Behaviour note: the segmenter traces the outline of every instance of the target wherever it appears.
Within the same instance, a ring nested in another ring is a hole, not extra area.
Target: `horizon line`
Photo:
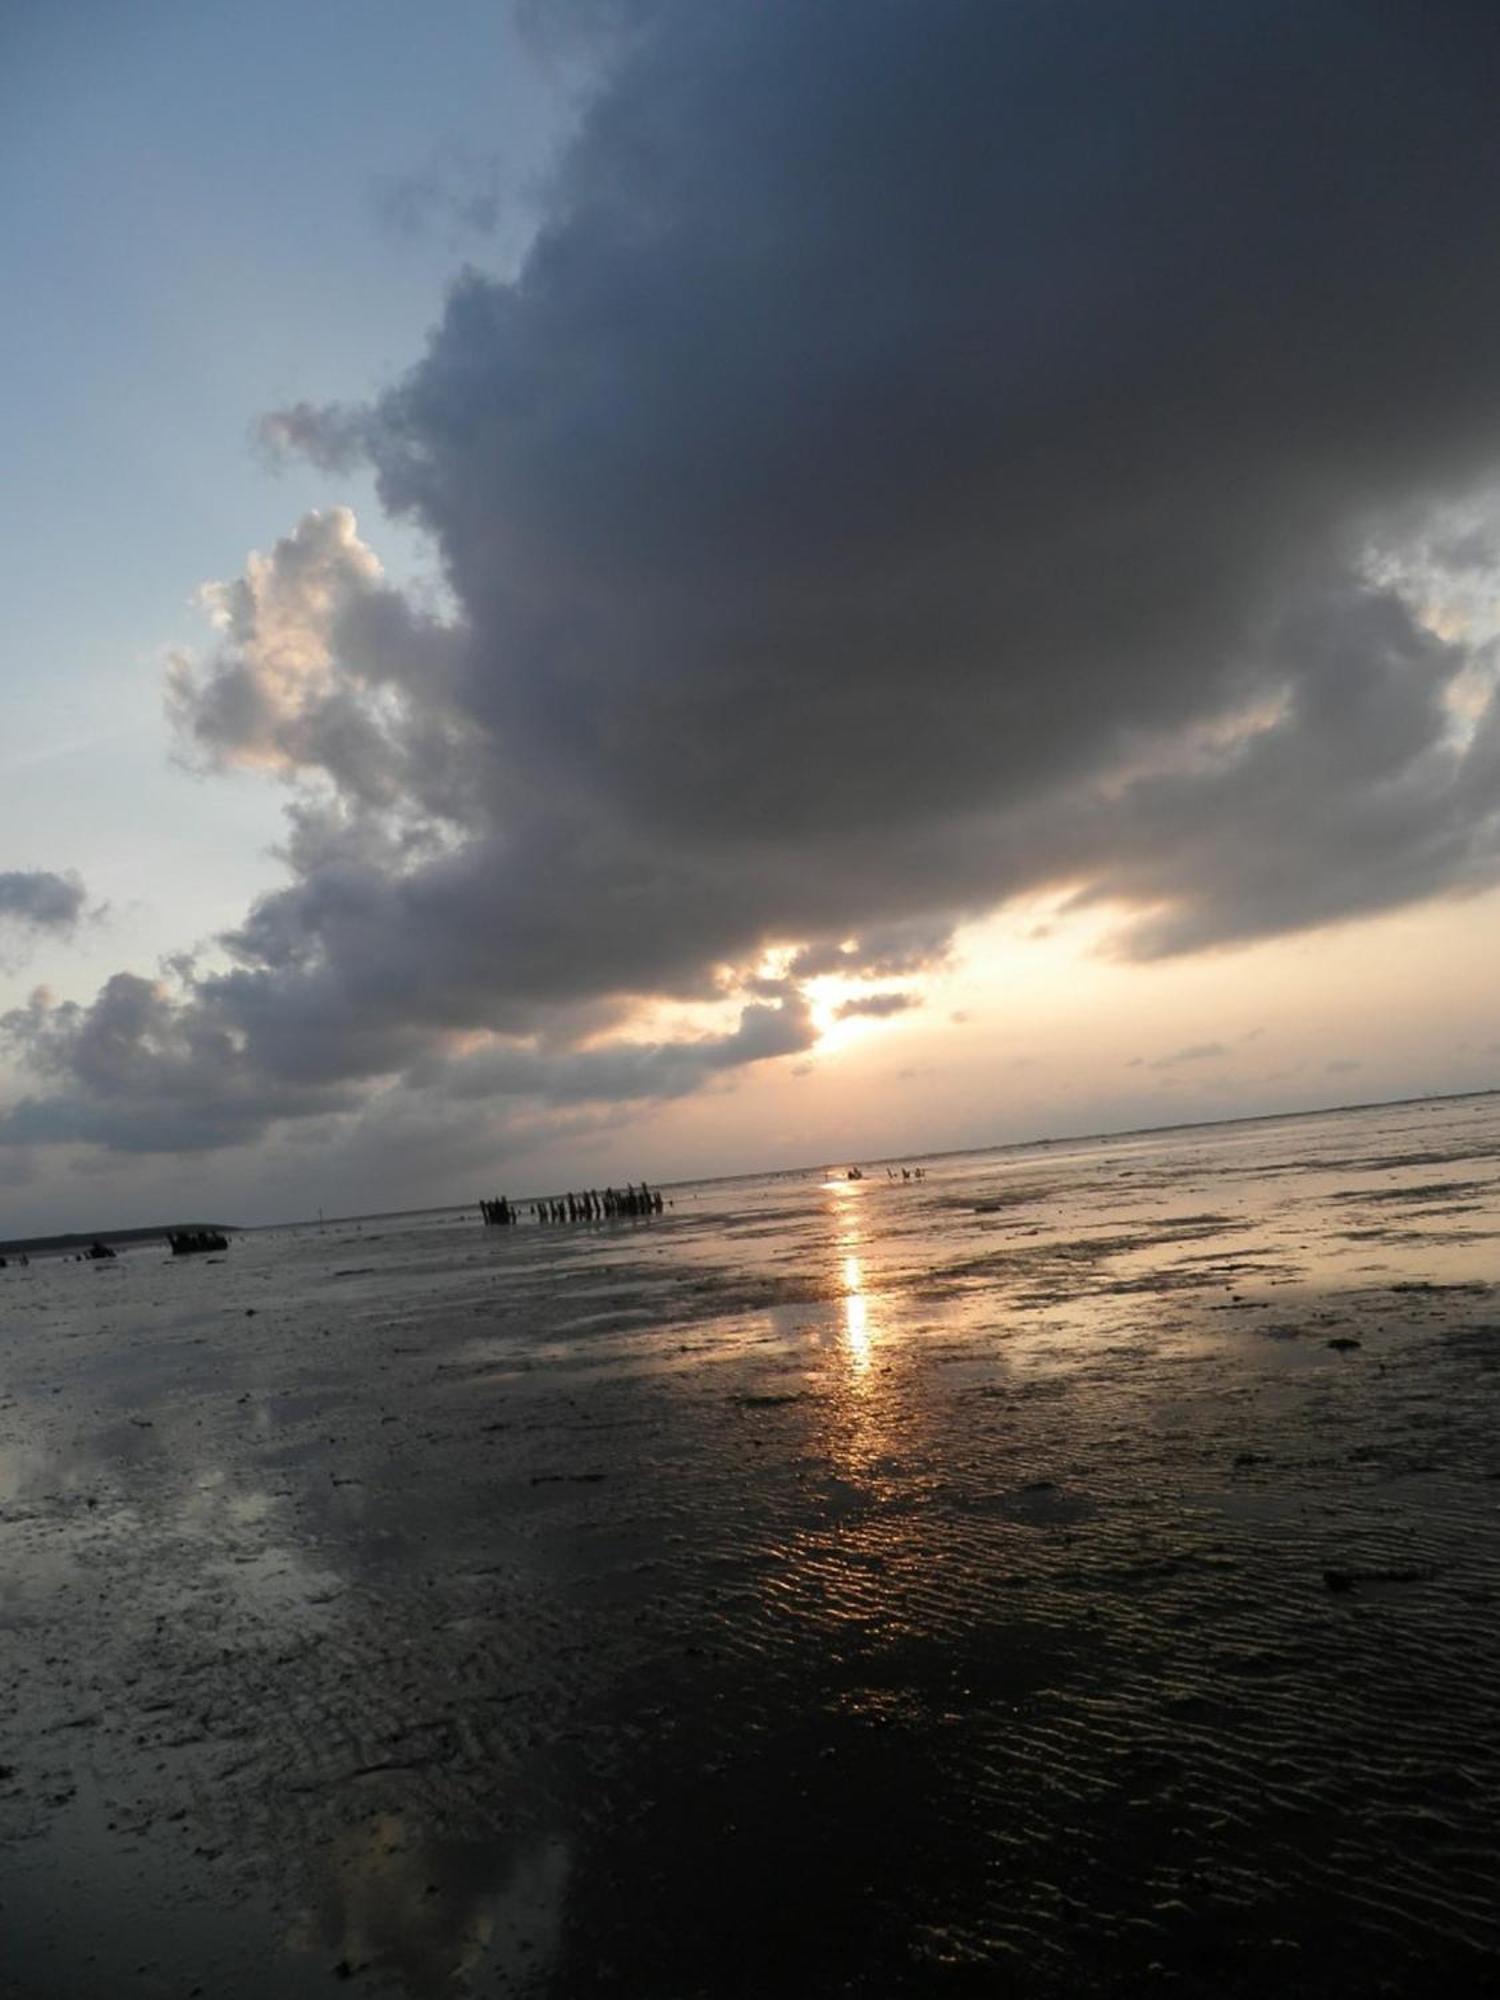
[[[1395,1098],[1240,1114],[1222,1118],[1178,1120],[1159,1125],[1130,1126],[914,1152],[840,1156],[842,1165],[881,1166],[1080,1144],[1095,1140],[1147,1137],[1181,1132],[1286,1121],[1434,1103],[1458,1102],[1500,1095],[1500,1083],[1469,1090],[1429,1092]],[[274,1222],[231,1226],[244,1233],[431,1214],[477,1206],[478,1196],[472,1202],[452,1201],[417,1207],[284,1218]],[[829,1171],[827,1156],[822,1161],[810,1160],[782,1167],[761,1167],[649,1183],[663,1189],[716,1186],[735,1181]],[[521,1202],[557,1197],[538,1190],[515,1198]]]
[[[1019,1152],[1108,1140],[1120,1140],[1400,1108],[1427,1103],[1456,1103],[1500,1095],[1499,1084],[1463,1091],[1429,1092],[1395,1098],[1238,1114],[1222,1118],[1176,1120],[1160,1125],[1129,1126],[991,1142],[980,1145],[850,1156],[840,1164],[878,1167],[915,1162],[968,1158],[987,1153]],[[250,1224],[218,1222],[212,1226],[239,1234],[436,1214],[477,1206],[477,1197],[472,1201],[450,1201],[415,1207],[286,1217],[270,1222]],[[175,1221],[110,1228],[53,1230],[0,1242],[0,1256],[44,1246],[64,1248],[75,1242],[164,1237],[169,1230],[197,1225]],[[827,1157],[781,1167],[761,1167],[650,1183],[663,1189],[713,1187],[737,1181],[831,1171]],[[556,1197],[538,1191],[517,1198],[522,1202]]]

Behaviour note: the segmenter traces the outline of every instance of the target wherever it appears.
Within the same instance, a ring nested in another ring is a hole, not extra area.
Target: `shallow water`
[[[1478,1991],[1500,1974],[1495,1799],[1500,1772],[1500,1100],[1484,1098],[930,1160],[923,1182],[789,1174],[682,1188],[656,1223],[489,1231],[455,1211],[246,1235],[217,1262],[133,1250],[108,1267],[42,1262],[0,1274],[0,1993],[301,1995],[354,1979],[367,1994],[1085,1993]]]

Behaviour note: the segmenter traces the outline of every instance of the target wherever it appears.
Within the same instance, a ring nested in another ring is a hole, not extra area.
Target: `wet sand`
[[[454,1213],[250,1234],[214,1263],[136,1248],[105,1267],[42,1262],[0,1274],[0,1985],[5,1996],[425,1994],[1399,1994],[1500,1986],[1500,1100],[1490,1098],[933,1161],[923,1184],[770,1177],[682,1190],[654,1224],[491,1231]]]

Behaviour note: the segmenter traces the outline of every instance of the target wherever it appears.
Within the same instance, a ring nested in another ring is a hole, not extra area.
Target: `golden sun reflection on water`
[[[843,1300],[845,1341],[854,1375],[861,1376],[867,1374],[871,1365],[872,1345],[867,1302],[862,1287],[862,1271],[859,1259],[853,1255],[846,1255],[843,1265],[845,1290]]]
[[[900,1319],[891,1290],[881,1282],[883,1269],[879,1233],[884,1221],[883,1190],[872,1193],[869,1184],[830,1183],[826,1216],[829,1229],[825,1253],[832,1291],[825,1335],[829,1339],[827,1393],[822,1400],[822,1446],[834,1477],[873,1504],[900,1489],[899,1467],[911,1412],[905,1408],[899,1363]],[[899,1509],[866,1521],[861,1532],[869,1549],[879,1545],[889,1554],[900,1547],[909,1517]]]
[[[870,1373],[875,1343],[875,1331],[863,1273],[864,1233],[861,1226],[863,1190],[857,1183],[837,1182],[831,1184],[836,1198],[832,1205],[836,1231],[836,1253],[840,1259],[842,1339],[852,1381],[859,1382]]]

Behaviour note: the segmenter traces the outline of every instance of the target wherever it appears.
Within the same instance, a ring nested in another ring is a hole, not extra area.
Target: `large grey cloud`
[[[174,712],[200,759],[264,765],[296,786],[287,887],[259,903],[229,941],[235,965],[199,979],[136,1039],[225,1138],[399,1072],[451,1089],[452,1038],[482,1028],[510,1038],[472,1061],[463,1087],[567,1101],[666,1093],[736,1062],[599,1044],[634,996],[764,995],[752,972],[766,945],[790,946],[792,979],[831,969],[901,975],[942,954],[955,922],[1042,887],[1116,910],[1118,949],[1148,957],[1294,929],[1495,881],[1500,853],[1500,734],[1489,654],[1462,626],[1433,626],[1431,592],[1485,560],[1487,525],[1438,532],[1493,481],[1500,458],[1500,133],[1491,114],[1500,15],[1470,6],[779,1],[596,9],[611,38],[602,81],[550,184],[540,230],[514,281],[466,273],[413,369],[370,407],[277,412],[264,437],[331,469],[366,458],[386,506],[433,538],[453,607],[440,615],[391,589],[345,513],[315,515],[216,600],[219,652],[174,671]],[[12,1024],[53,1079],[21,1122],[81,1116],[118,1143],[166,1142],[149,1101],[90,1065],[96,1009]],[[775,1033],[800,1034],[794,992]]]

